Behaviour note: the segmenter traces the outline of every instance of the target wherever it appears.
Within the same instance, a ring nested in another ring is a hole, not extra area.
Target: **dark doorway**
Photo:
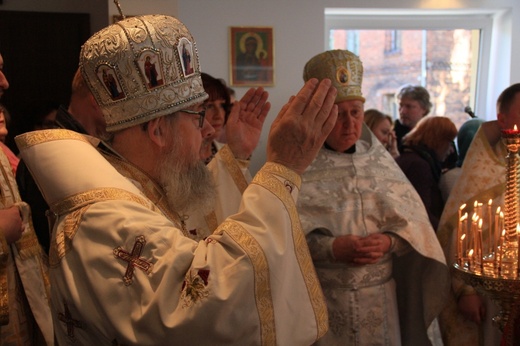
[[[90,36],[90,14],[5,11],[0,11],[0,51],[4,60],[4,72],[10,84],[10,88],[5,92],[0,102],[5,105],[12,116],[7,144],[13,151],[18,152],[14,144],[13,137],[19,133],[19,128],[24,128],[23,123],[29,121],[23,114],[28,114],[28,108],[40,102],[53,101],[58,103],[67,104],[70,96],[71,81],[78,66],[78,60],[81,46]]]

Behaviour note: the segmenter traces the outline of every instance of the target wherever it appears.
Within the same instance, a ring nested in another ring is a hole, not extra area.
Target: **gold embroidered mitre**
[[[305,65],[303,77],[305,82],[312,78],[316,78],[321,81],[326,78],[330,79],[338,91],[335,102],[337,103],[349,100],[359,100],[365,103],[365,98],[363,97],[361,88],[363,75],[363,68],[362,63],[358,56],[347,50],[331,50],[319,54],[310,59]]]
[[[107,125],[107,131],[112,132],[146,122],[152,119],[166,115],[202,102],[208,97],[203,88],[200,73],[200,65],[195,41],[185,25],[175,18],[162,15],[144,15],[125,19],[107,27],[95,34],[83,45],[80,56],[80,70],[103,112]]]

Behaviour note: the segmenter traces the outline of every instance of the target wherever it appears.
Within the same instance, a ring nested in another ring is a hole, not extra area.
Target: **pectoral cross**
[[[134,268],[136,267],[144,271],[145,273],[150,274],[153,268],[153,264],[147,261],[143,258],[139,258],[146,243],[145,237],[141,235],[136,237],[136,241],[134,245],[131,253],[128,252],[121,247],[115,248],[113,253],[116,257],[128,262],[128,265],[125,274],[122,278],[126,286],[130,285],[133,281]]]

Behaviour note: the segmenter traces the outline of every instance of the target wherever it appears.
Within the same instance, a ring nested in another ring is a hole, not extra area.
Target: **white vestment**
[[[461,168],[460,176],[450,194],[440,220],[437,235],[450,265],[455,262],[455,249],[453,245],[457,243],[456,237],[459,218],[459,209],[464,204],[468,205],[465,210],[471,215],[471,208],[476,200],[486,205],[491,198],[493,206],[503,205],[506,177],[506,160],[507,150],[500,139],[500,131],[497,121],[492,121],[481,124],[469,148]],[[478,345],[495,346],[500,342],[501,334],[497,326],[493,325],[492,320],[498,313],[498,308],[491,300],[486,298],[486,314],[485,319],[480,326],[464,317],[459,311],[457,305],[457,298],[465,288],[466,284],[459,278],[453,276],[452,283],[452,293],[449,299],[449,304],[441,314],[439,319],[446,346],[469,346]]]
[[[2,150],[0,150],[0,209],[9,208],[16,204],[21,213],[24,226],[24,231],[21,238],[13,244],[8,245],[0,230],[0,345],[29,345],[40,344],[44,342],[48,345],[54,345],[54,339],[49,302],[49,286],[48,269],[43,258],[43,251],[39,244],[32,225],[30,207],[21,200],[10,163]]]
[[[110,156],[110,164],[87,141],[86,137],[64,130],[45,130],[16,137],[22,157],[33,174],[51,208],[57,215],[51,247],[51,278],[53,315],[57,338],[60,344],[108,344],[143,345],[166,344],[191,345],[308,345],[326,333],[328,324],[325,303],[305,241],[295,206],[300,186],[300,177],[280,164],[267,163],[258,173],[244,192],[239,211],[217,227],[216,231],[203,241],[196,242],[187,237],[175,212],[168,210],[162,190],[135,166]]]
[[[429,345],[427,329],[442,308],[449,289],[449,274],[441,248],[429,221],[426,211],[417,193],[388,152],[364,125],[361,138],[356,144],[356,152],[352,154],[341,153],[323,148],[302,177],[303,182],[298,205],[304,231],[307,235],[309,246],[327,301],[330,325],[329,332],[317,343],[325,345]],[[371,233],[391,233],[396,243],[391,254],[386,254],[377,264],[360,266],[335,261],[332,251],[332,244],[337,236],[346,235],[367,236]]]

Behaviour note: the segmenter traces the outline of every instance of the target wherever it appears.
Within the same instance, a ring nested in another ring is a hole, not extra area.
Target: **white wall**
[[[365,0],[325,0],[321,1],[283,0],[265,0],[261,1],[245,0],[178,0],[178,16],[188,27],[196,39],[200,55],[202,70],[217,77],[221,77],[229,81],[228,43],[229,39],[228,34],[229,26],[270,26],[274,27],[275,53],[275,86],[267,89],[270,93],[270,100],[273,107],[264,127],[261,142],[253,157],[252,171],[259,169],[265,160],[265,151],[266,137],[270,124],[283,104],[303,85],[302,72],[304,64],[313,56],[324,50],[324,9],[333,7],[358,9],[363,8],[452,9],[462,8],[491,9],[501,8],[510,9],[504,20],[509,34],[493,38],[498,53],[492,56],[503,68],[492,72],[489,82],[488,102],[492,105],[501,91],[511,83],[520,82],[520,69],[514,67],[514,62],[520,61],[520,45],[510,44],[514,42],[520,42],[520,0],[373,0],[369,2]],[[245,92],[245,88],[236,88],[238,97]]]
[[[520,69],[513,64],[520,62],[520,44],[512,44],[520,41],[520,0],[373,0],[369,2],[365,0],[262,0],[120,0],[124,13],[129,15],[159,13],[176,16],[188,26],[197,41],[203,71],[229,81],[229,64],[228,59],[229,41],[228,32],[230,26],[270,26],[274,28],[275,59],[275,86],[267,88],[270,94],[272,110],[266,122],[261,140],[252,160],[252,172],[256,172],[265,160],[266,137],[270,124],[282,106],[302,85],[302,69],[307,60],[324,49],[324,8],[376,9],[381,8],[406,9],[459,9],[463,8],[486,9],[506,9],[505,13],[496,26],[501,30],[493,39],[491,62],[499,67],[492,70],[488,82],[482,86],[488,89],[485,107],[488,119],[495,116],[491,110],[499,93],[510,84],[520,81]],[[110,21],[113,15],[118,13],[113,0],[3,0],[0,10],[74,12],[86,12],[92,15],[92,30],[97,30]],[[237,95],[242,96],[246,89],[236,87]]]

